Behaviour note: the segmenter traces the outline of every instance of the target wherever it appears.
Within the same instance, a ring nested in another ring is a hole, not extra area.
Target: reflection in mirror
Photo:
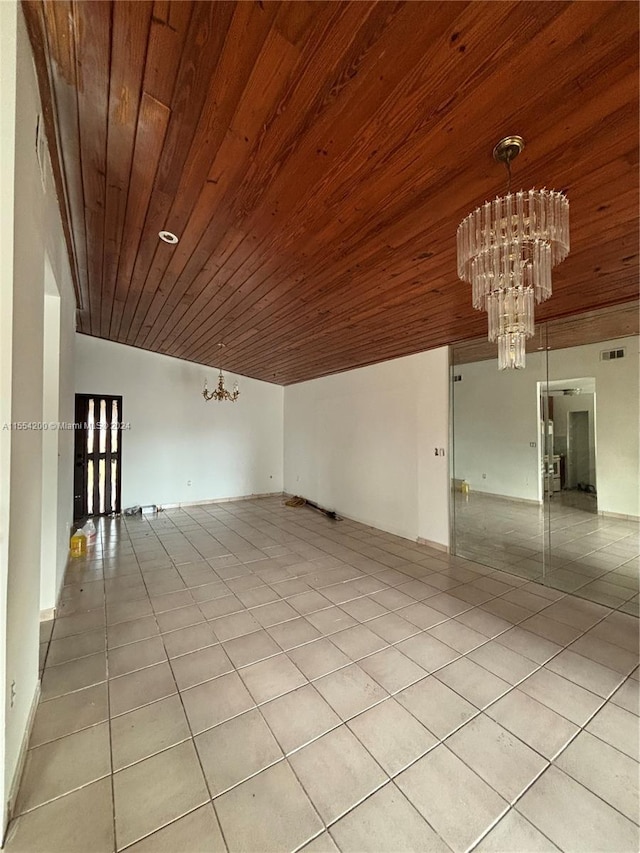
[[[639,534],[640,529],[639,450],[638,302],[538,325],[523,371],[499,372],[493,347],[484,341],[472,341],[453,346],[452,422],[453,428],[452,550],[458,555],[638,616]]]

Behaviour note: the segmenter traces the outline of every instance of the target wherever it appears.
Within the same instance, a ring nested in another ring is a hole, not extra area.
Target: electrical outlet
[[[190,480],[187,481],[187,486],[191,486],[192,485],[192,481]]]
[[[536,446],[536,442],[530,442],[530,447],[535,448]]]
[[[486,473],[483,473],[482,475],[482,479],[486,479],[487,477]]]

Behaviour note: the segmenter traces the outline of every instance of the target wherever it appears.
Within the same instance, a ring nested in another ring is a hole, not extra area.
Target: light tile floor
[[[613,518],[599,515],[585,509],[586,500],[579,501],[580,493],[567,492],[555,494],[549,508],[478,493],[455,494],[455,553],[487,566],[508,571],[552,587],[633,615],[639,616],[640,526],[637,520]],[[582,494],[584,499],[593,497]]]
[[[470,851],[638,851],[638,620],[632,616],[348,521],[333,522],[308,508],[286,509],[279,497],[166,511],[155,517],[102,521],[94,551],[69,565],[58,619],[42,626],[42,691],[7,853],[94,853],[126,849],[132,853],[206,853],[210,851]]]

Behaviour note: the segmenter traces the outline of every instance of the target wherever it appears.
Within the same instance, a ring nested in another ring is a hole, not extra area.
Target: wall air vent
[[[600,360],[605,361],[620,359],[625,356],[625,348],[620,348],[611,350],[601,351],[600,356]]]

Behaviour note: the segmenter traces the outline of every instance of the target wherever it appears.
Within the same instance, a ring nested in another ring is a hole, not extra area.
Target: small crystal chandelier
[[[214,399],[218,401],[228,400],[234,403],[238,398],[240,393],[237,381],[234,382],[233,391],[229,392],[224,385],[224,379],[221,366],[220,366],[217,386],[212,392],[208,392],[207,380],[205,379],[203,394],[204,399],[208,401]],[[218,346],[220,350],[225,347],[225,344],[219,342]]]
[[[488,340],[498,342],[498,369],[525,368],[525,341],[534,335],[534,301],[539,303],[549,298],[552,292],[551,269],[566,258],[569,252],[569,202],[562,192],[543,189],[511,193],[511,163],[524,147],[524,140],[517,135],[503,138],[495,147],[493,153],[494,159],[505,164],[508,174],[507,195],[483,204],[460,223],[457,233],[458,277],[472,284],[473,308],[488,311]]]

